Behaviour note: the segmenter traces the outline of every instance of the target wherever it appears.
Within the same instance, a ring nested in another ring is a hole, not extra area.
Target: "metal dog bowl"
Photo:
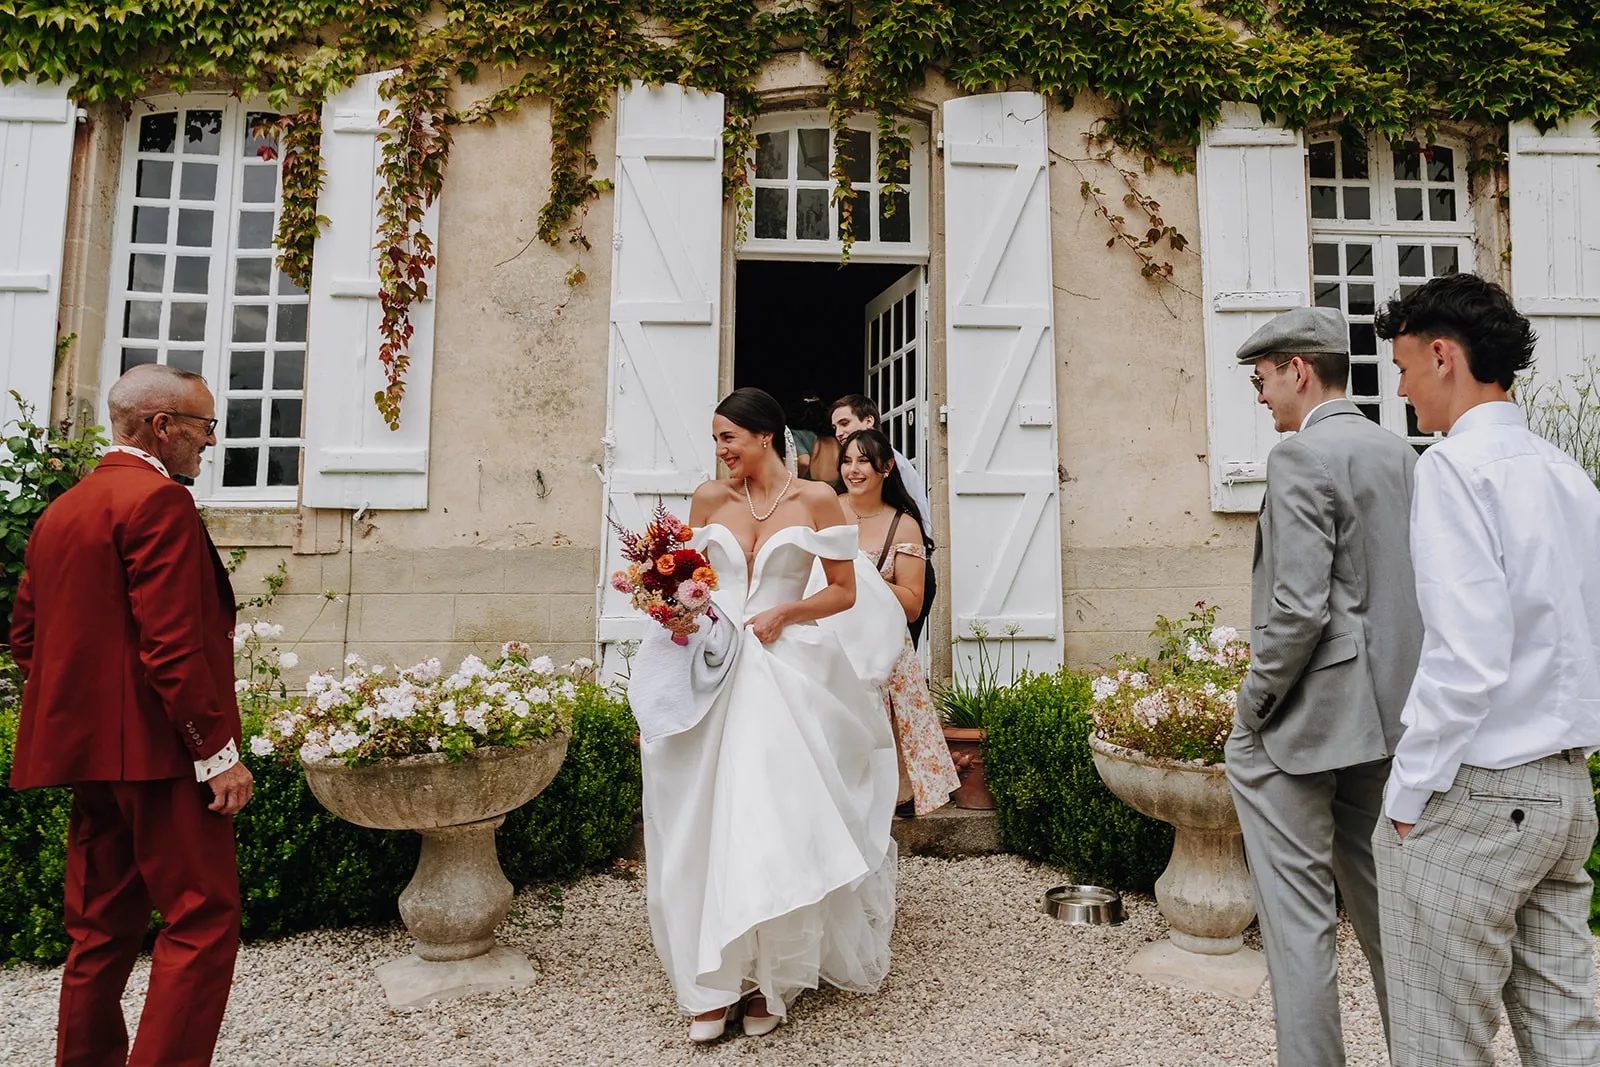
[[[1041,909],[1046,915],[1079,925],[1101,925],[1122,923],[1125,916],[1120,894],[1114,890],[1088,885],[1068,885],[1051,888],[1045,892]]]

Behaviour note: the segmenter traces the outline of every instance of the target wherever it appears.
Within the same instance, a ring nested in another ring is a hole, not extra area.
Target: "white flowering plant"
[[[1111,669],[1092,680],[1092,712],[1097,735],[1105,741],[1155,757],[1208,764],[1223,763],[1225,742],[1233,727],[1238,691],[1250,667],[1249,645],[1234,628],[1216,624],[1217,607],[1200,602],[1183,618],[1174,621],[1160,615],[1152,635],[1161,639],[1161,648],[1155,660],[1119,657]]]
[[[526,643],[508,641],[492,664],[468,655],[454,672],[446,674],[437,658],[400,670],[369,664],[354,653],[346,658],[343,678],[328,670],[309,676],[305,697],[268,715],[261,734],[251,740],[252,752],[288,763],[338,760],[352,767],[386,759],[441,752],[454,762],[483,747],[512,747],[570,732],[578,685],[593,679],[594,663],[584,659],[560,668],[547,656],[534,657]]]

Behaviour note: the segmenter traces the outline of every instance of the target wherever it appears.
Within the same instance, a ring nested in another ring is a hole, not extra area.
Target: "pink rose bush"
[[[1152,635],[1163,639],[1156,661],[1119,656],[1112,669],[1092,680],[1092,711],[1097,736],[1110,743],[1154,757],[1210,764],[1223,763],[1223,747],[1232,728],[1239,688],[1249,670],[1249,645],[1234,628],[1216,624],[1216,608],[1200,602],[1185,618],[1175,621],[1160,616]]]

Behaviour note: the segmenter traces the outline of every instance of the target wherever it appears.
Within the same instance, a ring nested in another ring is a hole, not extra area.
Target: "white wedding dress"
[[[891,726],[876,687],[887,675],[902,644],[905,617],[858,547],[855,528],[785,528],[759,549],[747,584],[744,551],[729,529],[710,524],[694,540],[720,574],[715,610],[739,630],[737,654],[714,688],[694,694],[703,706],[693,727],[642,745],[648,907],[654,941],[683,1011],[694,1014],[717,1010],[758,987],[774,1014],[784,1015],[796,994],[823,981],[850,991],[875,990],[888,971],[894,908],[895,849],[889,831],[898,785]],[[765,646],[742,623],[762,609],[801,599],[822,583],[817,558],[857,560],[857,606],[819,623],[791,625]],[[650,686],[653,679],[634,674],[629,687]]]

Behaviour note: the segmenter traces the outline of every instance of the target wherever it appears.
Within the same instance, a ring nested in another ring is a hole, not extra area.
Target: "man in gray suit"
[[[1345,395],[1349,366],[1348,329],[1340,311],[1313,307],[1284,313],[1257,331],[1238,352],[1239,362],[1256,368],[1251,380],[1280,432],[1298,431],[1274,447],[1268,457],[1266,497],[1258,523],[1252,582],[1252,664],[1239,694],[1235,727],[1226,745],[1226,766],[1244,834],[1270,973],[1281,1067],[1344,1065],[1337,978],[1336,886],[1367,957],[1387,1027],[1387,1011],[1371,836],[1380,813],[1390,757],[1401,732],[1399,717],[1419,659],[1422,633],[1408,548],[1409,508],[1416,454],[1405,440],[1373,423]]]

